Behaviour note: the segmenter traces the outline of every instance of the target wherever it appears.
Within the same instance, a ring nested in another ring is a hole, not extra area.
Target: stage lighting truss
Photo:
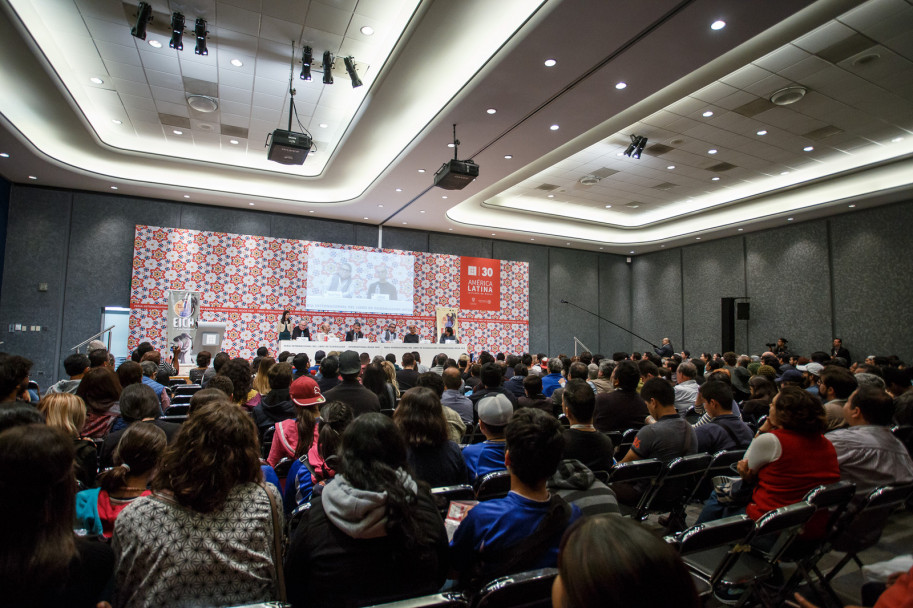
[[[181,51],[183,50],[183,33],[185,29],[185,16],[179,12],[175,12],[172,14],[171,25],[172,35],[169,43],[169,47],[176,50]]]

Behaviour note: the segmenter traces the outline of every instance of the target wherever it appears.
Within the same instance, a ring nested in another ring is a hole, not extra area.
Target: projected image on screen
[[[413,314],[414,255],[371,252],[315,246],[310,246],[308,257],[306,309],[323,311],[404,314]]]

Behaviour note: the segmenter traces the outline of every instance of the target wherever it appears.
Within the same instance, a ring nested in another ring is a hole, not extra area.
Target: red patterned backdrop
[[[252,358],[259,346],[276,347],[276,323],[283,309],[289,309],[294,320],[303,318],[316,323],[327,321],[339,335],[356,320],[361,321],[365,335],[374,340],[388,323],[394,322],[401,330],[413,322],[419,326],[423,337],[434,339],[434,311],[437,306],[460,306],[460,256],[336,245],[298,240],[137,225],[134,244],[129,346],[132,351],[140,341],[149,340],[159,351],[167,348],[165,334],[167,291],[175,288],[201,292],[201,321],[227,322],[226,339],[222,347],[233,356]],[[308,247],[313,244],[332,247],[415,255],[414,315],[369,315],[358,313],[328,313],[304,310],[307,282]],[[482,351],[518,353],[527,351],[529,342],[529,270],[527,262],[501,261],[501,309],[497,311],[461,311],[459,320],[460,338],[470,352]]]

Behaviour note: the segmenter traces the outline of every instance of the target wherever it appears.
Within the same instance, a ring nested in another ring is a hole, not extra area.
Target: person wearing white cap
[[[474,483],[476,479],[488,473],[506,468],[504,459],[505,451],[505,443],[504,430],[514,411],[513,405],[505,395],[496,393],[491,393],[479,401],[478,406],[479,427],[486,439],[482,442],[466,446],[463,450],[463,457],[469,471],[470,483]]]

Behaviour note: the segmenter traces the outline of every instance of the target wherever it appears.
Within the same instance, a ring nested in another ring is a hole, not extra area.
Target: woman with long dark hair
[[[284,457],[297,459],[307,455],[312,464],[323,463],[317,453],[317,423],[320,416],[319,404],[326,402],[315,380],[309,376],[301,376],[292,383],[289,389],[289,395],[297,410],[295,418],[276,423],[273,439],[267,461],[274,468]]]
[[[189,371],[188,374],[189,379],[192,384],[201,384],[203,376],[209,367],[212,357],[212,352],[204,350],[199,352],[196,357],[197,366]]]
[[[231,397],[233,402],[239,405],[247,411],[251,411],[254,407],[260,403],[260,396],[258,392],[252,388],[251,367],[247,360],[240,358],[235,358],[226,363],[219,372],[232,380],[233,390]]]
[[[458,444],[449,439],[447,423],[439,397],[432,389],[425,387],[416,387],[405,391],[393,417],[394,421],[402,433],[408,446],[408,461],[417,478],[428,483],[433,487],[456,485],[468,482],[469,477],[467,468]]]
[[[282,525],[278,492],[269,484],[264,485],[259,460],[259,443],[255,427],[247,413],[225,401],[203,405],[191,415],[164,454],[152,484],[153,495],[138,498],[116,519],[112,544],[116,558],[115,607],[149,606],[230,605],[270,601],[278,598],[275,545],[274,524]]]
[[[298,459],[290,468],[284,499],[286,511],[290,512],[294,508],[311,500],[316,488],[319,490],[335,477],[338,464],[337,453],[342,434],[354,418],[351,408],[343,402],[333,401],[323,405],[317,427],[317,439],[308,454],[308,459]],[[320,459],[311,464],[311,453],[315,447]]]
[[[290,311],[288,310],[284,310],[278,322],[276,332],[277,330],[277,341],[291,340],[291,333],[294,325],[289,315]]]
[[[357,417],[343,433],[339,453],[339,472],[319,497],[314,499],[292,536],[286,566],[289,584],[289,599],[294,606],[306,606],[310,608],[369,605],[434,592],[444,583],[448,567],[448,544],[443,522],[426,486],[413,479],[408,470],[405,442],[392,421],[385,414],[369,413]]]
[[[755,422],[763,416],[768,416],[770,405],[773,399],[777,394],[777,386],[765,376],[755,375],[750,378],[748,383],[750,392],[750,397],[742,403],[740,408],[743,420],[747,422]]]
[[[120,417],[120,412],[118,403],[122,389],[118,376],[114,371],[107,367],[99,367],[88,370],[83,377],[76,391],[76,395],[85,402],[87,409],[87,416],[82,432],[84,436],[92,438],[104,438],[111,430],[117,430],[126,426]]]
[[[364,367],[362,378],[362,385],[377,395],[380,402],[381,409],[393,409],[396,405],[396,395],[393,385],[387,382],[387,376],[381,364],[377,363],[372,363]]]

